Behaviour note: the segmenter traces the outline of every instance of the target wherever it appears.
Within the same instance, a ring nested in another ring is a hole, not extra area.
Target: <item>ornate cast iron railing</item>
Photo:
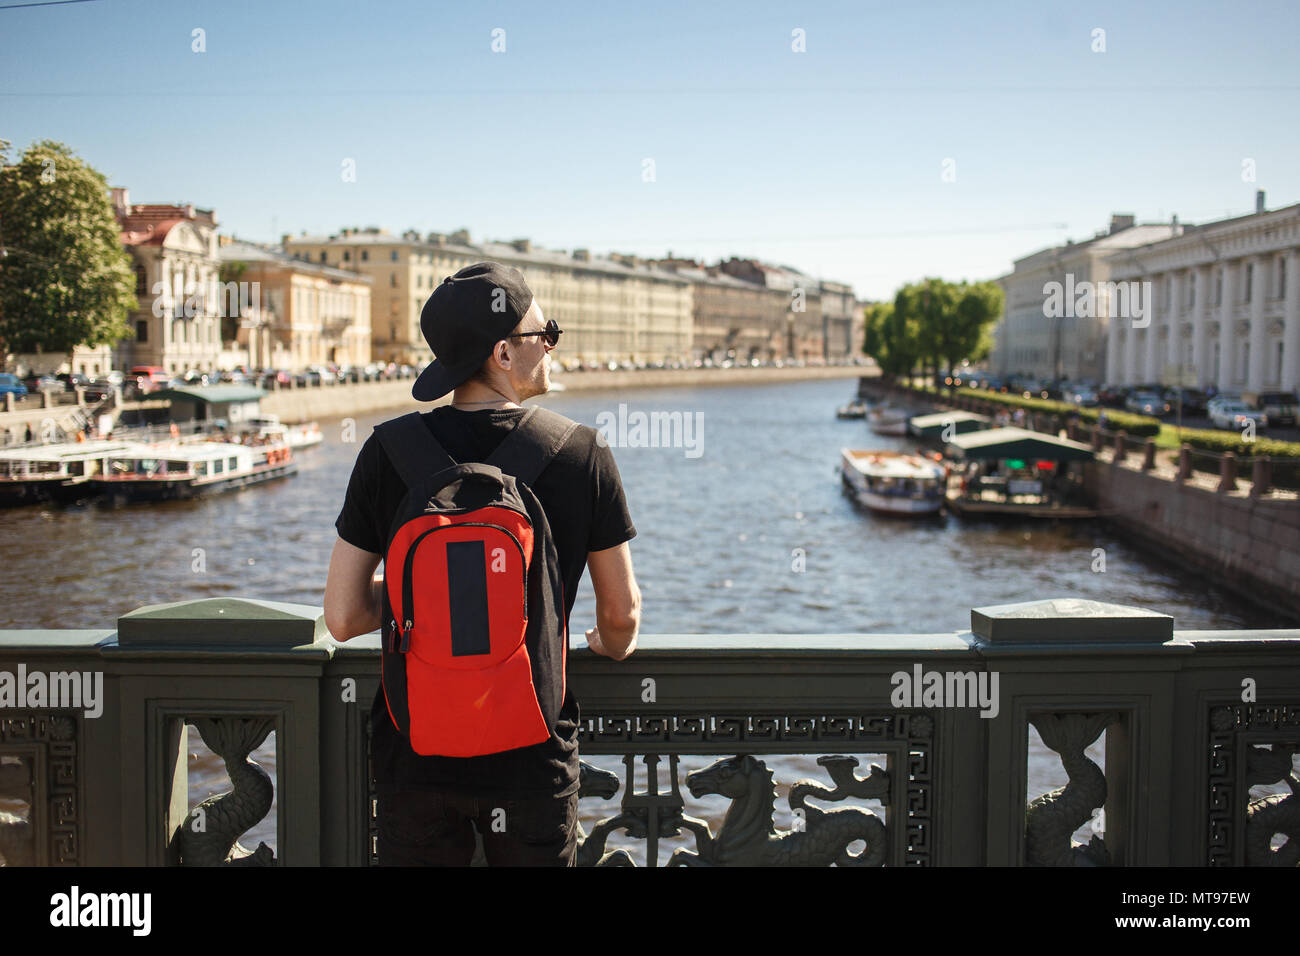
[[[581,706],[583,865],[1296,865],[1300,857],[1300,631],[1173,631],[1171,618],[1138,609],[1059,600],[975,610],[970,631],[945,635],[756,635],[643,637],[636,655],[617,663],[574,648],[569,679]],[[374,860],[374,803],[368,764],[369,713],[378,682],[377,636],[336,644],[326,635],[318,609],[256,601],[217,599],[139,609],[105,630],[0,632],[0,854],[7,862],[58,865],[364,865]],[[191,728],[225,766],[232,788],[201,801],[190,800],[188,762]],[[1063,786],[1035,793],[1030,780],[1054,769]],[[274,836],[260,842],[244,835],[267,821],[274,803]],[[274,760],[249,758],[267,740],[274,740]]]

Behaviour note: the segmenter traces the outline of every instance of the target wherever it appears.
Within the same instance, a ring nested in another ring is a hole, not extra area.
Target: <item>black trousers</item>
[[[576,861],[578,795],[508,800],[489,800],[436,791],[401,791],[377,797],[378,861],[380,866],[469,866],[475,850],[474,827],[480,835],[489,866],[574,866]]]

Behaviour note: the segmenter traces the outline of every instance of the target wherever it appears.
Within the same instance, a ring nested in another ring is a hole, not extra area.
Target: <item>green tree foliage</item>
[[[0,352],[71,352],[75,346],[113,344],[128,334],[127,316],[137,305],[134,274],[130,256],[123,248],[105,177],[60,143],[45,140],[28,147],[16,165],[8,165],[8,143],[0,141],[0,241],[6,255],[0,262]]]
[[[992,346],[991,328],[1002,309],[1003,292],[994,282],[953,283],[931,278],[900,287],[893,302],[868,306],[865,318],[864,352],[876,359],[885,375],[894,376],[909,374],[918,364],[928,370],[955,366],[963,360],[977,361],[987,356]]]

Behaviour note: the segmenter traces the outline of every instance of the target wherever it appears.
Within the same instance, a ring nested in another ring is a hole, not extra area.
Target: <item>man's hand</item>
[[[586,637],[589,648],[594,652],[603,656],[609,656],[600,639],[599,627],[594,627],[586,631]]]

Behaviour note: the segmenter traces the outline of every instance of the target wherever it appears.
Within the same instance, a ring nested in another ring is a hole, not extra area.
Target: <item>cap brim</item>
[[[412,386],[412,395],[417,401],[426,402],[434,401],[449,393],[469,378],[481,365],[481,361],[450,370],[435,358],[417,378]]]

